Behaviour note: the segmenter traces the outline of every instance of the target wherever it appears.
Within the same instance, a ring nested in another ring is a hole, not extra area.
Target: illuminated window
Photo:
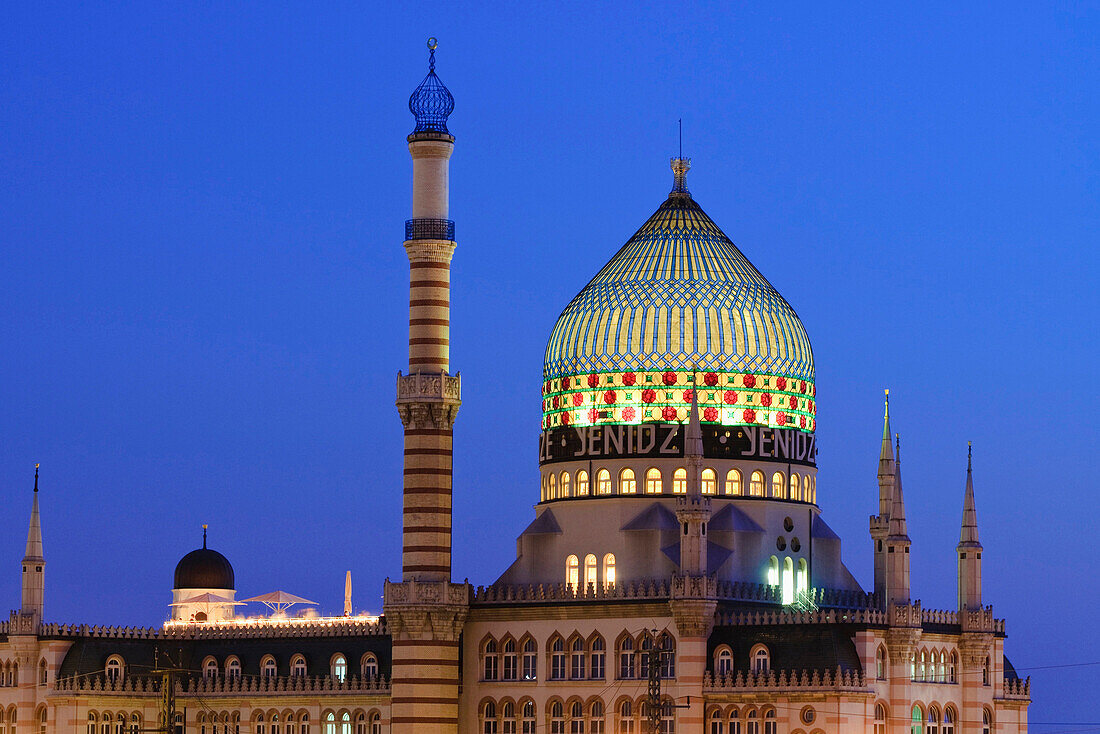
[[[576,480],[576,492],[577,496],[587,496],[589,493],[589,476],[587,471],[582,470],[577,473]]]
[[[928,679],[927,672],[927,654],[924,650],[920,651],[918,674],[918,678],[923,681]]]
[[[603,563],[603,575],[605,587],[609,588],[615,585],[616,581],[616,560],[614,554],[609,553],[604,556]]]
[[[779,562],[777,557],[773,555],[770,557],[767,572],[767,585],[772,586],[779,586]]]
[[[794,599],[794,581],[793,562],[790,557],[785,557],[783,563],[782,577],[781,581],[782,603],[786,605],[793,603]]]
[[[647,470],[645,477],[645,485],[646,493],[653,494],[663,493],[661,471],[656,468],[651,468]]]
[[[557,482],[556,475],[551,473],[548,478],[548,499],[552,500],[557,498]]]
[[[723,646],[716,652],[715,659],[715,673],[718,675],[724,675],[729,674],[732,670],[732,663],[733,661],[731,649],[727,646]]]
[[[710,468],[705,468],[701,473],[701,492],[704,494],[713,495],[717,493],[717,476],[715,471]]]
[[[727,495],[743,495],[743,478],[741,472],[735,469],[731,469],[727,473],[725,481],[724,492]]]
[[[687,490],[687,472],[685,468],[677,468],[674,472],[673,476],[672,491],[676,494],[685,494]]]
[[[880,680],[887,680],[887,656],[886,649],[880,645],[876,653],[876,677]]]
[[[579,583],[579,558],[575,555],[569,555],[566,560],[566,584],[574,591]]]
[[[619,479],[619,494],[634,494],[637,490],[636,480],[633,470],[629,468],[625,468],[620,472]]]
[[[751,475],[750,479],[749,492],[750,496],[764,496],[764,474],[760,471],[754,471]]]
[[[775,472],[772,477],[771,493],[773,498],[786,498],[786,483],[784,475],[780,472]]]
[[[349,712],[344,711],[341,716],[340,730],[340,734],[350,734],[351,730],[351,721]]]
[[[338,653],[331,659],[331,675],[339,681],[342,682],[346,679],[347,671],[347,663],[346,659],[343,655]]]
[[[802,500],[800,478],[798,474],[792,472],[790,479],[790,499],[795,500]]]
[[[880,703],[876,705],[875,710],[873,734],[886,734],[886,726],[887,716],[885,706]]]
[[[336,734],[336,723],[334,712],[327,712],[324,717],[324,721],[323,734]]]
[[[809,487],[810,495],[807,500],[816,504],[816,477],[812,475],[808,475],[805,477],[807,486]]]
[[[798,565],[798,569],[796,577],[796,594],[801,597],[808,593],[808,566],[805,559],[799,559]]]
[[[926,734],[939,734],[939,712],[934,706],[930,706],[928,711],[927,724],[925,730]]]
[[[914,705],[911,711],[911,730],[910,734],[923,734],[923,712],[919,705]]]
[[[768,649],[765,645],[759,644],[752,649],[750,655],[750,659],[753,673],[760,675],[768,673],[770,668],[770,655]]]
[[[949,679],[951,683],[957,683],[957,675],[956,673],[958,661],[957,653],[953,651],[951,654],[949,666]]]
[[[605,469],[600,469],[597,474],[597,494],[602,495],[608,495],[612,493],[610,472]]]
[[[594,592],[598,583],[597,578],[597,557],[593,554],[589,554],[585,556],[584,565],[584,589],[586,593],[591,589]]]
[[[548,491],[548,479],[544,474],[541,479],[541,484],[540,491],[542,500],[545,501],[550,499]]]
[[[562,472],[560,476],[560,497],[567,498],[571,496],[571,479],[568,472]]]

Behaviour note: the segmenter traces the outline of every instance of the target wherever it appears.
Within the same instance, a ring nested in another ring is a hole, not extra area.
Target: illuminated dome
[[[686,420],[692,387],[698,380],[701,417],[704,423],[814,429],[815,400],[813,355],[805,329],[792,307],[694,201],[683,184],[690,160],[672,159],[677,182],[667,200],[565,308],[551,333],[544,361],[544,430],[562,426]]]

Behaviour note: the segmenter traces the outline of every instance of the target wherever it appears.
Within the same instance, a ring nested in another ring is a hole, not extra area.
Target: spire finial
[[[34,486],[34,492],[37,493],[38,491],[38,482],[39,468],[40,464],[36,463],[35,469]]]
[[[435,61],[434,57],[438,42],[435,37],[429,37],[427,40],[427,47],[429,50],[429,62],[430,70],[434,72],[435,65]]]
[[[203,531],[203,549],[206,549],[207,545],[207,530],[208,526],[207,523],[202,525]]]
[[[899,462],[901,461],[900,450],[900,434],[896,433],[895,436],[896,446],[895,451],[896,461]]]
[[[972,467],[972,442],[968,440],[968,472],[970,472]]]
[[[674,174],[674,187],[670,193],[675,194],[689,194],[686,184],[686,175],[691,166],[691,159],[682,157],[682,152],[681,156],[670,159],[670,165]]]

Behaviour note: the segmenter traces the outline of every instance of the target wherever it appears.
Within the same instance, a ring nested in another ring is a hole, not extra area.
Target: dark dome
[[[190,552],[183,557],[176,566],[174,577],[174,589],[218,589],[235,590],[234,571],[229,561],[219,552],[204,547]]]

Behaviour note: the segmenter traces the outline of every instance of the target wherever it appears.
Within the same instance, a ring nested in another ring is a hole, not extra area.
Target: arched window
[[[662,478],[660,470],[656,468],[651,468],[646,471],[645,480],[645,490],[647,494],[658,494],[663,492]]]
[[[879,702],[875,707],[873,734],[886,734],[887,720],[887,715],[885,706]]]
[[[942,730],[942,734],[954,734],[954,728],[956,717],[955,713],[952,707],[949,706],[945,708]]]
[[[610,472],[606,469],[600,469],[597,474],[597,494],[602,495],[609,495],[612,493]]]
[[[262,675],[266,678],[272,678],[276,676],[277,669],[274,657],[270,655],[265,655],[261,662],[261,669]]]
[[[921,650],[919,658],[918,678],[923,681],[928,680],[927,671],[927,651]]]
[[[614,554],[609,553],[604,556],[603,563],[603,576],[605,587],[610,588],[614,586],[616,582],[616,560]]]
[[[799,559],[798,564],[798,568],[796,576],[796,595],[801,598],[807,594],[809,590],[808,583],[808,566],[805,559]]]
[[[572,590],[576,590],[579,583],[579,560],[576,555],[570,554],[566,560],[566,585]]]
[[[48,712],[47,708],[43,706],[38,713],[38,734],[47,734],[48,716]]]
[[[795,500],[801,500],[801,489],[800,478],[797,473],[792,472],[790,476],[790,499]]]
[[[584,590],[587,594],[590,590],[594,592],[598,583],[597,574],[597,557],[593,554],[586,554],[584,562]]]
[[[725,480],[724,493],[727,495],[734,495],[738,496],[743,494],[743,478],[741,472],[736,469],[732,469],[727,472]]]
[[[228,679],[239,679],[241,676],[241,664],[238,658],[234,656],[230,656],[226,662],[226,674]]]
[[[660,674],[662,679],[671,679],[676,677],[676,670],[675,661],[676,657],[674,640],[671,635],[666,632],[661,634],[658,640],[659,648]]]
[[[354,730],[355,734],[367,734],[367,720],[364,712],[359,711],[355,713],[354,720]]]
[[[587,471],[583,470],[577,472],[576,481],[576,496],[587,496],[589,493],[589,476]]]
[[[634,719],[632,702],[628,700],[623,700],[619,705],[617,713],[618,726],[617,728],[618,734],[634,734]]]
[[[729,714],[729,724],[728,728],[729,734],[741,734],[741,721],[739,712],[737,708],[733,708]]]
[[[570,734],[584,734],[584,723],[583,704],[579,701],[573,701],[569,708],[569,728]]]
[[[602,680],[605,676],[605,645],[603,637],[596,635],[590,642],[590,655],[589,678],[596,680]]]
[[[523,651],[522,668],[523,680],[532,681],[537,679],[537,646],[535,642],[532,638],[527,638],[523,644]]]
[[[550,717],[550,727],[549,725],[550,734],[565,734],[565,728],[564,707],[561,701],[555,701],[551,704],[549,713]]]
[[[910,734],[923,734],[923,712],[919,705],[913,705],[911,712],[911,729]]]
[[[203,661],[203,677],[208,680],[212,680],[218,677],[219,667],[216,658],[209,656]]]
[[[483,706],[481,711],[482,727],[483,734],[497,734],[497,716],[495,703],[492,701],[486,701]]]
[[[709,734],[725,734],[724,719],[721,710],[716,708],[709,715],[707,719],[710,723]]]
[[[110,712],[104,712],[103,715],[101,725],[101,734],[110,734],[113,717]]]
[[[753,471],[750,478],[749,492],[750,496],[764,496],[764,474],[760,471]]]
[[[516,680],[518,677],[518,661],[517,648],[515,640],[511,638],[507,638],[502,645],[502,680]]]
[[[254,734],[265,734],[266,730],[265,717],[262,711],[255,715],[253,723],[253,730]]]
[[[764,714],[764,734],[777,734],[777,726],[776,713],[775,709],[768,709]]]
[[[537,721],[536,716],[536,709],[533,701],[527,699],[522,706],[522,734],[536,734]]]
[[[346,679],[347,671],[347,660],[342,654],[338,653],[331,659],[330,669],[331,667],[331,675],[339,681],[342,682]]]
[[[774,555],[769,558],[767,572],[767,585],[772,586],[779,586],[780,579],[779,570],[779,559]]]
[[[635,475],[632,469],[628,468],[624,468],[620,473],[619,478],[619,494],[635,494],[637,491],[637,485]]]
[[[589,734],[604,734],[605,714],[603,701],[595,700],[590,704],[589,711]]]
[[[782,472],[774,472],[772,478],[771,494],[773,498],[786,498],[786,483],[785,478]]]
[[[618,677],[621,679],[631,679],[635,678],[636,671],[635,664],[635,654],[633,638],[628,635],[624,635],[620,640],[618,645],[619,673]]]
[[[506,701],[501,705],[502,734],[517,734],[517,723],[515,713],[515,705],[510,701]]]
[[[310,734],[310,718],[308,713],[302,713],[299,718],[299,726],[300,734]],[[239,714],[235,712],[233,715],[234,716],[235,728],[233,734],[239,734]],[[228,730],[226,734],[229,734]]]
[[[991,683],[991,672],[990,659],[987,655],[983,661],[982,674],[982,680],[983,686],[989,686]]]
[[[745,713],[746,723],[746,728],[747,734],[759,734],[759,722],[757,712],[751,708]]]
[[[715,495],[717,492],[717,476],[715,470],[710,468],[704,468],[701,473],[701,494]]]
[[[125,734],[127,719],[127,714],[124,712],[120,712],[116,718],[115,727],[115,734]]]
[[[87,725],[87,734],[97,734],[98,722],[98,715],[94,712],[90,711],[88,714]],[[14,734],[14,727],[12,727],[13,734]],[[2,713],[1,709],[0,713]]]
[[[555,635],[551,640],[549,645],[550,657],[550,680],[565,680],[566,666],[565,644],[560,635]]]
[[[106,675],[107,679],[114,683],[120,680],[123,674],[124,662],[120,656],[116,655],[111,655],[106,662]],[[45,671],[44,660],[39,669]]]
[[[341,713],[340,722],[340,734],[351,734],[351,720],[349,712],[346,711]]]
[[[286,734],[296,734],[295,717],[293,712],[287,712],[284,719],[285,730]],[[214,734],[218,734],[215,726],[215,730]]]
[[[300,678],[306,676],[306,661],[303,655],[299,654],[295,654],[291,659],[290,668],[290,672],[292,676]]]
[[[887,680],[887,655],[885,647],[880,645],[877,650],[876,655],[876,677],[880,680]]]
[[[270,734],[281,734],[280,722],[280,718],[278,712],[272,712],[270,719]]]
[[[38,684],[43,686],[48,683],[48,669],[46,661],[43,658],[39,663],[38,669],[39,671]],[[117,680],[117,676],[116,678],[113,680]]]
[[[484,642],[482,649],[483,667],[483,680],[488,681],[494,681],[498,679],[499,669],[499,662],[497,644],[494,639],[490,638]]]
[[[731,649],[727,646],[722,646],[716,651],[715,658],[715,673],[718,675],[726,675],[732,672],[732,663],[733,661]]]
[[[551,473],[548,478],[548,499],[552,500],[557,498],[557,479],[555,474]]]
[[[942,683],[948,682],[947,672],[948,650],[941,650],[938,657],[939,661],[937,673],[937,680]]]
[[[991,734],[993,727],[993,716],[989,709],[983,709],[982,720],[982,734]]]
[[[939,712],[934,706],[930,706],[928,710],[927,723],[925,730],[926,734],[939,734]]]
[[[758,674],[767,674],[770,669],[770,654],[768,648],[762,644],[758,644],[751,649],[750,658],[753,673]]]
[[[685,468],[677,468],[674,472],[673,477],[672,490],[674,494],[685,494],[687,490],[687,472]]]
[[[324,721],[323,734],[336,734],[336,723],[335,714],[331,711],[324,714]],[[258,732],[255,734],[262,734],[262,732]]]
[[[666,699],[661,705],[661,713],[659,734],[675,734],[675,714],[676,708],[674,702]]]
[[[806,485],[809,489],[810,495],[807,499],[811,502],[816,503],[816,477],[812,475],[808,475],[805,477],[806,481]]]
[[[560,497],[567,498],[571,496],[571,479],[568,472],[562,471],[560,477]]]
[[[577,637],[570,642],[570,678],[574,680],[581,680],[585,678],[585,648],[583,638]]]
[[[957,672],[958,657],[956,652],[952,651],[949,666],[949,678],[951,683],[957,683]]]

